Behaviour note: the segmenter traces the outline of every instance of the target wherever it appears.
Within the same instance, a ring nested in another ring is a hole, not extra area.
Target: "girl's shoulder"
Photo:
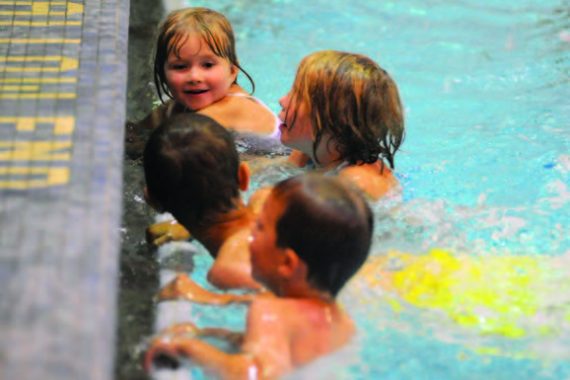
[[[278,119],[271,109],[260,100],[247,93],[240,91],[232,91],[219,101],[198,112],[211,117],[227,128],[239,133],[249,133],[267,136],[272,135],[278,127]]]
[[[372,164],[350,165],[346,165],[337,172],[339,176],[348,180],[362,190],[373,200],[377,200],[399,185],[398,181],[390,168],[385,165],[384,166],[380,160]]]

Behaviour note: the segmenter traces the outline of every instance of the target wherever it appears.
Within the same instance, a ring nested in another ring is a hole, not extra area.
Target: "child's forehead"
[[[215,53],[208,44],[201,36],[197,36],[192,34],[185,33],[181,33],[171,40],[169,44],[169,54],[173,54],[179,56],[181,53],[195,55],[199,54],[203,55],[205,54],[216,55]]]
[[[215,45],[210,41],[205,33],[200,33],[200,31],[190,30],[181,30],[173,35],[173,37],[169,42],[169,53],[179,55],[181,50],[190,47],[194,50],[197,50],[192,54],[211,54],[222,58],[226,58],[223,53],[223,50],[217,49]]]

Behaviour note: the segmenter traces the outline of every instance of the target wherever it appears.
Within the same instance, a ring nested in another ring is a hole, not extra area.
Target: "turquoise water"
[[[483,5],[476,1],[408,1],[404,3],[355,1],[348,5],[342,1],[304,1],[254,1],[188,2],[193,5],[205,5],[223,12],[232,20],[237,37],[238,53],[242,64],[254,78],[257,86],[256,94],[278,112],[278,99],[288,91],[300,59],[314,50],[333,49],[353,51],[369,55],[390,72],[399,85],[406,112],[407,137],[396,159],[397,172],[404,186],[404,199],[415,202],[442,201],[447,212],[439,217],[465,226],[464,234],[470,239],[481,238],[487,241],[482,250],[496,247],[527,253],[562,254],[570,249],[570,241],[565,235],[570,229],[568,175],[570,168],[570,91],[568,86],[570,62],[570,22],[568,1],[518,1],[506,6],[502,1],[487,2]],[[512,221],[521,227],[488,237]],[[472,209],[466,218],[456,210],[464,207]],[[473,231],[474,224],[483,226],[483,231]],[[459,242],[441,242],[451,247]]]
[[[531,255],[541,262],[570,254],[570,3],[566,1],[473,1],[424,1],[388,2],[324,0],[229,1],[190,1],[189,5],[210,7],[226,14],[235,28],[240,61],[256,82],[256,95],[278,112],[278,99],[288,91],[300,58],[315,50],[336,49],[368,54],[392,74],[399,86],[406,113],[407,137],[396,157],[396,171],[404,188],[400,198],[375,205],[378,224],[374,250],[376,256],[395,249],[419,255],[436,246],[475,257]],[[349,354],[323,360],[325,364],[292,376],[296,378],[389,379],[509,379],[516,378],[553,379],[570,378],[570,300],[568,276],[549,277],[545,272],[544,287],[536,315],[523,319],[526,335],[516,338],[482,332],[480,328],[469,328],[450,319],[445,310],[420,308],[400,300],[395,308],[387,292],[362,279],[354,280],[340,298],[357,322],[360,333]],[[257,182],[257,186],[283,176],[287,173],[264,173]],[[208,311],[200,314],[201,323],[227,323],[219,319],[208,321]],[[240,311],[228,323],[233,326],[244,318]],[[547,334],[538,327],[547,325],[555,332]],[[497,290],[509,288],[498,280]],[[556,265],[570,268],[566,259]],[[323,366],[335,372],[323,374]]]

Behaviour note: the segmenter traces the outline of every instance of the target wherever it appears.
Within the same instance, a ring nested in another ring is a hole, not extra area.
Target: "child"
[[[211,283],[223,289],[241,287],[257,289],[259,285],[251,278],[249,252],[247,248],[251,224],[254,219],[253,211],[246,206],[241,199],[240,190],[245,191],[249,183],[249,169],[245,163],[240,163],[233,139],[230,133],[218,123],[207,116],[196,114],[180,114],[172,117],[152,132],[144,151],[143,162],[146,182],[145,195],[147,202],[157,210],[170,212],[185,228],[191,231],[195,239],[202,243],[216,260],[207,277]]]
[[[219,377],[235,379],[260,378],[275,378],[344,346],[355,333],[352,321],[336,302],[335,297],[344,285],[364,263],[370,247],[373,228],[373,219],[371,211],[363,197],[349,189],[340,179],[316,174],[288,178],[273,188],[253,229],[250,246],[254,278],[266,285],[277,297],[258,297],[253,300],[247,316],[247,325],[240,353],[229,354],[186,334],[170,335],[155,340],[146,354],[145,363],[148,370],[155,359],[186,357]]]
[[[247,93],[237,83],[238,70],[243,72],[255,88],[252,78],[240,65],[236,54],[234,34],[230,23],[221,13],[205,8],[196,7],[177,10],[170,13],[159,28],[154,60],[154,82],[160,99],[163,103],[141,122],[135,126],[131,125],[126,134],[132,135],[136,133],[135,129],[151,129],[159,125],[168,117],[182,112],[197,112],[211,117],[225,127],[236,133],[238,142],[242,139],[247,140],[247,146],[255,150],[267,151],[279,145],[279,121],[271,110],[260,101]],[[132,149],[131,156],[136,155],[136,149]]]
[[[279,116],[283,123],[281,127],[281,139],[282,143],[303,153],[293,152],[289,161],[298,166],[305,166],[309,159],[315,167],[334,171],[358,185],[373,199],[378,199],[399,184],[390,169],[394,169],[394,156],[404,138],[404,127],[403,112],[396,84],[384,70],[368,57],[362,55],[336,51],[321,51],[309,55],[301,61],[291,91],[280,100],[281,110]]]

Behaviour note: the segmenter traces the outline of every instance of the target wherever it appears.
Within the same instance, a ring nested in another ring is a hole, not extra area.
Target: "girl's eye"
[[[182,70],[186,68],[186,65],[184,64],[170,64],[169,67],[172,70]]]
[[[203,67],[207,68],[211,68],[216,64],[213,62],[205,62],[204,64],[203,62]]]

